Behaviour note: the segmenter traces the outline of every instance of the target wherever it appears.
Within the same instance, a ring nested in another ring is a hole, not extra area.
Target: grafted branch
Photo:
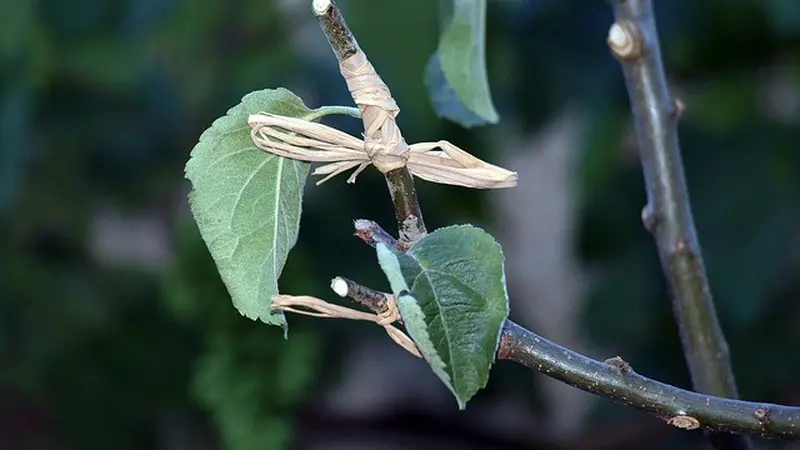
[[[411,172],[405,167],[400,167],[384,174],[394,206],[395,213],[398,224],[400,239],[399,245],[408,245],[427,233]],[[358,44],[341,13],[332,0],[313,0],[313,8],[323,31],[340,64],[360,51]]]
[[[720,389],[720,395],[693,392],[655,381],[638,374],[620,357],[601,362],[559,346],[510,321],[505,321],[497,358],[513,361],[578,388],[640,409],[662,417],[671,425],[685,429],[703,429],[719,432],[749,434],[771,438],[794,439],[799,437],[800,407],[741,401],[731,398],[736,391],[732,376],[724,377],[729,372],[726,347],[717,323],[706,281],[688,202],[674,123],[676,111],[666,90],[649,2],[642,0],[613,0],[619,23],[633,24],[632,32],[639,34],[627,56],[621,56],[628,80],[642,92],[631,92],[648,188],[647,224],[651,225],[659,245],[667,274],[680,301],[675,301],[679,320],[692,322],[685,330],[705,329],[704,335],[695,336],[693,331],[684,331],[684,342],[691,350],[690,367],[701,367],[696,383],[708,390]],[[374,222],[362,219],[355,222],[357,236],[373,247],[380,241],[401,248],[426,233],[411,174],[404,168],[386,174],[400,229],[398,242]],[[330,44],[340,61],[360,51],[341,14],[330,0],[314,0],[314,8]],[[348,291],[371,298],[380,295],[349,280],[342,280]],[[739,436],[719,434],[721,442],[749,445],[749,441]],[[355,299],[378,314],[381,306],[374,302]],[[699,341],[706,338],[713,340],[709,347]],[[709,348],[719,352],[709,357]],[[711,358],[715,365],[705,368]],[[688,314],[681,310],[685,307],[691,309]]]

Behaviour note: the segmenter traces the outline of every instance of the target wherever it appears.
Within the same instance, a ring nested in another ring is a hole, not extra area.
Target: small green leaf
[[[249,114],[264,112],[294,117],[303,117],[313,114],[296,95],[285,89],[267,90],[252,92],[245,96],[240,104],[229,110],[226,116],[219,118],[201,136],[186,166],[186,175],[194,187],[190,199],[191,208],[203,238],[214,260],[236,308],[246,317],[286,328],[284,314],[270,312],[271,297],[279,292],[277,282],[290,250],[295,244],[298,236],[303,190],[310,164],[279,157],[260,150],[252,143],[248,118]]]
[[[432,56],[426,69],[426,82],[433,105],[439,115],[467,127],[497,122],[499,118],[491,98],[485,60],[485,38],[486,0],[446,0],[448,10],[443,21],[444,25],[436,54]]]
[[[453,391],[451,378],[446,365],[439,355],[438,351],[431,340],[425,320],[425,315],[416,299],[409,292],[409,288],[404,278],[397,255],[390,250],[383,243],[377,243],[377,249],[380,266],[389,280],[393,292],[396,296],[396,301],[405,327],[426,360],[436,375]]]
[[[390,282],[405,328],[437,375],[453,393],[461,410],[475,393],[486,385],[499,343],[501,329],[509,311],[504,272],[504,258],[501,247],[491,236],[480,229],[469,225],[462,225],[440,229],[420,239],[405,253],[396,253],[380,243],[377,247],[380,265]]]

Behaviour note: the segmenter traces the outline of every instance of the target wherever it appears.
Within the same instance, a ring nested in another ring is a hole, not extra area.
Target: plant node
[[[643,53],[644,43],[644,38],[638,25],[632,22],[626,21],[620,21],[613,24],[610,29],[608,35],[607,42],[614,56],[619,60],[628,61],[637,59],[641,57]]]

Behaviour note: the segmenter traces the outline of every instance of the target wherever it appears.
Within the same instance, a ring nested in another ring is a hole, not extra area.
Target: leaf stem
[[[338,114],[343,115],[348,115],[355,118],[361,118],[360,111],[356,107],[338,106],[322,106],[313,110],[303,117],[304,120],[313,121],[321,117],[328,115]]]
[[[415,241],[427,233],[412,176],[406,166],[384,174],[393,203],[398,224],[400,240],[397,247],[401,249],[408,248]],[[356,40],[341,13],[332,0],[312,0],[313,8],[322,29],[339,62],[343,61],[361,51]]]
[[[682,107],[670,96],[664,72],[651,0],[610,0],[616,20],[609,31],[608,44],[622,67],[634,120],[640,156],[647,188],[647,204],[643,211],[643,220],[646,227],[655,237],[662,266],[670,287],[675,315],[679,327],[682,344],[695,390],[702,393],[732,398],[738,397],[734,376],[731,368],[728,347],[717,318],[694,225],[681,157],[677,128],[677,123]],[[749,440],[742,438],[735,442],[727,438],[712,436],[711,440],[716,449],[753,448]]]
[[[653,380],[638,374],[619,357],[600,362],[555,344],[507,319],[503,329],[498,355],[499,359],[511,360],[582,390],[655,414],[674,426],[686,429],[698,428],[720,432],[749,434],[767,438],[794,439],[800,437],[800,407],[785,406],[766,403],[748,402],[693,392]],[[722,435],[740,439],[744,436],[727,434]]]

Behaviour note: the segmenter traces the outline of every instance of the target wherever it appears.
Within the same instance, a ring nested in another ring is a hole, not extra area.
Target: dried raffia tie
[[[324,318],[339,318],[355,320],[361,320],[373,322],[383,327],[392,340],[415,356],[421,357],[420,352],[411,338],[392,324],[400,320],[400,315],[393,295],[387,295],[387,310],[379,314],[372,314],[330,303],[312,296],[296,296],[279,294],[272,297],[272,310],[277,310]]]
[[[399,110],[388,88],[375,71],[361,50],[340,63],[340,70],[356,103],[360,109],[365,131],[363,141],[343,132],[321,124],[300,119],[265,113],[250,115],[249,121],[253,143],[260,149],[283,157],[310,162],[322,162],[327,163],[315,169],[314,175],[327,175],[318,184],[352,168],[357,168],[346,181],[354,183],[358,174],[371,164],[384,173],[406,166],[414,176],[433,182],[482,189],[514,187],[518,178],[516,173],[480,160],[447,141],[417,143],[409,146],[403,138],[395,120]]]

